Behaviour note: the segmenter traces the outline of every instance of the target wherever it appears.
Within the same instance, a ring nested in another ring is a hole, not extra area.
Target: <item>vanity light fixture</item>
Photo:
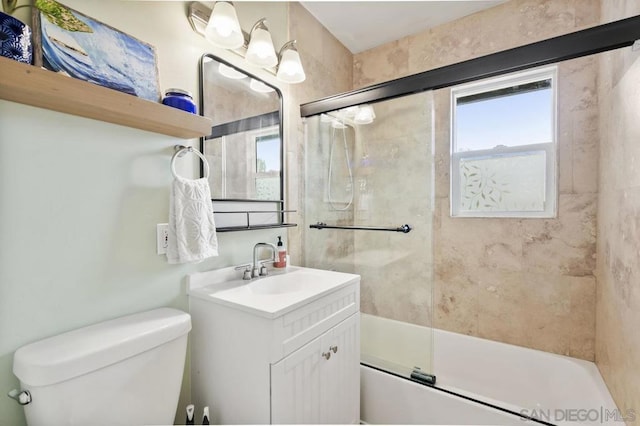
[[[228,49],[236,49],[242,47],[244,43],[244,38],[233,3],[226,1],[216,1],[208,21],[205,31],[205,37],[216,46]]]
[[[279,53],[279,63],[276,76],[277,76],[278,80],[288,83],[299,83],[305,80],[306,76],[298,53],[295,39],[284,44]]]
[[[276,56],[271,35],[266,25],[266,18],[261,19],[252,27],[251,34],[247,34],[241,29],[233,3],[228,1],[216,1],[212,10],[201,2],[195,1],[190,4],[188,18],[194,31],[204,36],[215,45],[222,48],[228,49],[241,56],[250,64],[264,69],[276,77],[280,81],[287,83],[301,83],[306,77],[294,39],[284,44]]]
[[[266,25],[266,18],[262,18],[254,25],[250,33],[250,40],[247,48],[246,59],[250,64],[260,67],[268,68],[276,66],[278,62],[271,35]]]

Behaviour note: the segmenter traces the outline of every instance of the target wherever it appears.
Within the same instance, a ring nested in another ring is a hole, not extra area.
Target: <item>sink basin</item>
[[[249,281],[238,279],[238,272],[231,268],[189,275],[189,296],[247,311],[269,318],[276,317],[359,280],[359,275],[308,268],[290,266],[282,271],[275,270],[271,275],[254,279]]]
[[[287,293],[302,291],[306,288],[303,282],[303,278],[298,274],[285,274],[267,277],[251,282],[248,286],[249,291],[256,294],[267,295],[277,295]]]

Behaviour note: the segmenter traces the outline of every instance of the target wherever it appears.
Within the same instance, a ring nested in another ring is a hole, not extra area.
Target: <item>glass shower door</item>
[[[434,206],[433,111],[432,92],[425,92],[387,101],[347,108],[306,118],[306,136],[304,254],[304,266],[361,274],[361,319],[362,363],[404,376],[418,378],[432,373],[433,257],[433,210]],[[409,233],[402,232],[404,224],[412,227]],[[309,228],[319,224],[337,228]]]

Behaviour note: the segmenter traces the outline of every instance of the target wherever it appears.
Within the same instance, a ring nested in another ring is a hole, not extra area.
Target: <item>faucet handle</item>
[[[251,280],[252,278],[251,267],[249,266],[248,265],[243,273],[243,280]]]
[[[262,276],[266,276],[268,275],[268,271],[266,266],[263,264],[262,264],[259,270],[259,275]]]
[[[243,280],[249,280],[252,278],[251,273],[251,264],[245,264],[237,266],[234,268],[237,272],[244,269],[243,274]]]
[[[234,267],[234,270],[239,271],[244,269],[252,267],[250,263],[245,263],[247,264],[242,264]]]
[[[252,269],[251,273],[251,277],[254,278],[258,277],[260,275],[259,272],[259,268],[260,267],[256,266]]]

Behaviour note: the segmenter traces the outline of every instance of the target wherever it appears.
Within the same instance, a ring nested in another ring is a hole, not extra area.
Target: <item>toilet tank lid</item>
[[[14,355],[13,372],[23,383],[33,386],[45,386],[64,381],[102,368],[156,347],[187,334],[191,328],[190,315],[177,309],[161,308],[99,323],[38,341],[19,348]]]

